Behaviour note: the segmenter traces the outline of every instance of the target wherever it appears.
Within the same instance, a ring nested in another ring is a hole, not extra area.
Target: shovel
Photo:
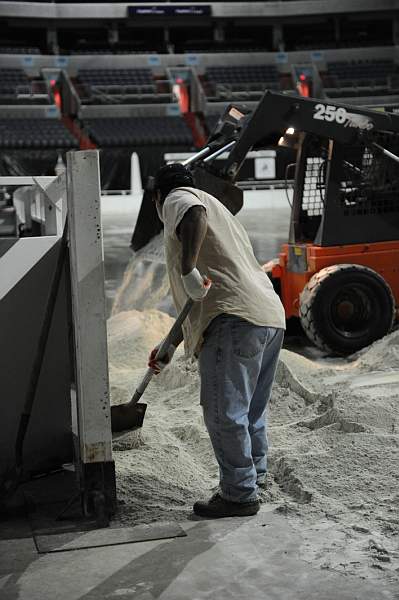
[[[147,405],[143,403],[138,404],[140,399],[156,371],[149,367],[143,379],[137,388],[130,402],[123,404],[111,406],[111,424],[112,432],[120,432],[126,430],[132,430],[142,427]],[[193,307],[194,302],[190,297],[187,301],[171,329],[161,344],[155,357],[155,361],[160,360],[166,355],[170,345],[175,343],[179,336],[181,331],[181,326],[187,316]]]

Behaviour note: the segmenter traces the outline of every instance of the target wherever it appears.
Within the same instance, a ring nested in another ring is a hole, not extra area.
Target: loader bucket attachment
[[[237,214],[243,205],[243,191],[228,180],[214,174],[203,167],[199,166],[194,169],[193,174],[196,186],[200,189],[205,191],[219,200],[233,215]]]
[[[134,252],[147,245],[151,239],[160,233],[163,227],[161,220],[159,219],[155,204],[152,199],[152,188],[147,188],[144,192],[134,231],[131,240],[130,246]]]
[[[196,187],[205,191],[214,196],[227,207],[234,216],[243,207],[243,191],[229,181],[212,173],[203,167],[199,166],[192,170]],[[155,204],[152,200],[152,188],[151,183],[144,192],[141,205],[130,245],[133,251],[137,251],[149,243],[152,238],[159,234],[163,227],[156,210]]]

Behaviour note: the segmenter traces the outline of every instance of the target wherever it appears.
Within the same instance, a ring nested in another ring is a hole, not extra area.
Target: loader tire
[[[348,355],[357,351],[386,335],[393,325],[395,314],[395,301],[390,287],[378,273],[368,267],[352,264],[339,264],[322,269],[311,278],[300,295],[300,320],[307,337],[319,348],[331,354]]]

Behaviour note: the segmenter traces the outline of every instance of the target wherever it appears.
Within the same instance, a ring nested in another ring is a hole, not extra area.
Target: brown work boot
[[[193,510],[196,515],[209,518],[219,518],[239,516],[249,516],[254,515],[260,510],[260,502],[257,500],[249,502],[236,502],[228,501],[222,498],[218,492],[211,497],[209,501],[199,501],[194,504]]]

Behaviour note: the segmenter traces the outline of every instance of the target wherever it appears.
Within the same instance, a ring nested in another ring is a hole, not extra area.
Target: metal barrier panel
[[[105,477],[104,489],[109,496],[115,498],[114,464],[112,460],[112,440],[110,412],[106,319],[106,306],[104,288],[104,271],[100,203],[99,151],[89,150],[67,153],[67,191],[73,324],[75,344],[76,386],[77,405],[76,421],[81,469],[86,488],[97,487],[99,477]]]

